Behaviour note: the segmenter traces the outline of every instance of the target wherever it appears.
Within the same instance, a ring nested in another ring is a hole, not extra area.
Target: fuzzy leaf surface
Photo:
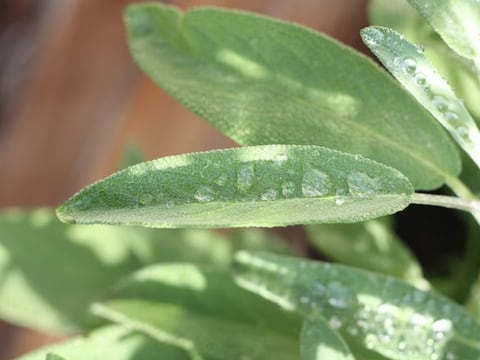
[[[355,354],[362,350],[364,358],[378,358],[379,355],[389,359],[407,360],[450,359],[476,359],[480,357],[480,324],[468,315],[464,309],[445,298],[430,292],[424,292],[396,279],[343,266],[259,253],[239,252],[236,257],[237,281],[242,286],[286,308],[306,315],[319,314],[335,325],[336,330],[340,333]],[[371,356],[365,356],[365,352],[370,352]]]
[[[267,227],[308,223],[331,222],[355,222],[393,213],[408,206],[413,189],[407,178],[394,169],[357,155],[348,154],[317,146],[267,145],[197,153],[168,157],[130,167],[84,189],[56,210],[62,221],[88,224],[97,223],[138,225],[167,228],[180,227],[229,227],[258,226]]]
[[[451,142],[437,124],[383,71],[367,58],[320,34],[300,26],[251,14],[210,8],[200,8],[184,13],[174,7],[157,4],[130,5],[125,14],[131,51],[138,65],[162,87],[195,113],[201,116],[242,145],[283,144],[308,144],[324,146],[364,156],[396,168],[406,175],[417,189],[431,189],[439,186],[449,177],[454,177],[460,172],[460,160]]]
[[[444,0],[440,1],[432,0],[407,0],[416,10],[420,12],[429,23],[442,38],[448,46],[460,55],[464,57],[478,61],[480,58],[480,46],[479,42],[480,36],[480,9],[479,2],[475,0]]]

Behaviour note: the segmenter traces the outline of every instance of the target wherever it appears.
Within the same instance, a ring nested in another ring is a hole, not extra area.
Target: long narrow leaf
[[[445,298],[430,292],[424,292],[395,279],[338,265],[307,261],[272,255],[240,252],[237,257],[237,281],[244,287],[291,310],[307,315],[312,314],[319,314],[335,324],[336,329],[346,340],[349,346],[393,359],[415,360],[448,359],[478,359],[480,355],[480,325],[461,308]]]
[[[365,43],[375,54],[385,66],[416,99],[448,130],[453,137],[480,167],[480,132],[471,116],[460,99],[456,95],[448,84],[440,75],[418,47],[406,40],[403,36],[392,29],[372,26],[362,30],[362,37]]]
[[[62,221],[88,224],[97,223],[138,225],[164,228],[198,226],[205,227],[276,226],[305,223],[332,222],[355,222],[393,213],[408,206],[413,189],[408,179],[396,170],[357,155],[348,154],[316,146],[267,145],[173,156],[133,166],[86,188],[57,209],[57,213]]]

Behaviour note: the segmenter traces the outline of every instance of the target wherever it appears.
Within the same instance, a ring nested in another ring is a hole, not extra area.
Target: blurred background
[[[131,60],[126,44],[122,13],[129,0],[0,0],[0,207],[21,206],[56,206],[82,187],[117,170],[127,144],[137,144],[148,159],[187,152],[236,146],[233,142],[222,135],[208,124],[188,111],[144,76]],[[212,5],[248,10],[298,22],[328,34],[358,49],[363,50],[358,33],[360,28],[366,25],[366,3],[362,0],[211,0],[185,1],[168,1],[185,9],[195,6]],[[8,359],[57,339],[5,324],[0,322],[0,359]]]

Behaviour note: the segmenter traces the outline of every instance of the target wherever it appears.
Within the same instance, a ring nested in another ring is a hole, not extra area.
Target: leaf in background
[[[425,50],[426,57],[431,61],[436,69],[443,75],[459,97],[463,99],[467,108],[474,117],[478,125],[480,116],[480,88],[477,79],[477,72],[471,61],[466,60],[451,50],[425,21],[418,12],[413,9],[405,0],[371,0],[369,3],[369,20],[372,25],[387,27],[391,28],[404,35],[409,41],[421,45]]]
[[[157,4],[129,6],[125,14],[131,50],[136,61],[144,71],[182,103],[243,145],[281,144],[307,144],[320,145],[364,156],[396,168],[406,175],[417,189],[432,189],[458,174],[460,167],[458,154],[439,126],[394,82],[367,58],[310,29],[253,14],[206,8],[193,10],[184,14],[174,7]]]
[[[124,152],[120,166],[120,169],[127,168],[127,167],[135,165],[142,162],[146,160],[145,156],[140,146],[136,143],[129,143],[125,149]]]
[[[44,360],[46,355],[53,353],[63,357],[67,360],[144,360],[158,359],[179,360],[194,360],[181,349],[159,343],[155,340],[149,337],[126,328],[118,326],[109,326],[97,330],[86,337],[79,337],[60,343],[45,347],[20,357],[16,360]]]
[[[353,269],[345,266],[301,260],[273,255],[241,252],[236,255],[237,282],[242,286],[286,308],[305,315],[320,314],[330,322],[334,322],[336,330],[342,335],[356,355],[356,349],[396,359],[415,360],[446,359],[476,359],[480,357],[480,325],[459,306],[444,298],[431,292],[424,292],[398,280],[373,273]]]
[[[316,146],[266,145],[196,153],[168,157],[140,164],[119,172],[82,190],[56,210],[60,219],[67,222],[121,224],[168,228],[179,227],[228,227],[259,226],[266,227],[321,222],[355,222],[393,213],[406,207],[409,203],[413,189],[408,179],[396,170],[357,155],[348,154]]]
[[[364,42],[394,76],[450,133],[457,142],[480,167],[480,133],[475,122],[465,107],[462,101],[458,98],[450,87],[424,55],[422,50],[405,39],[402,35],[391,29],[372,26],[362,29],[361,35]]]
[[[231,240],[214,232],[206,230],[160,230],[106,226],[73,226],[60,223],[52,210],[42,209],[31,212],[13,210],[0,212],[0,317],[14,323],[48,332],[70,332],[86,327],[85,315],[89,304],[107,288],[122,277],[148,264],[164,261],[181,261],[212,264],[225,268],[229,266],[235,250],[242,248],[294,253],[282,240],[258,231],[237,230],[239,234]]]
[[[441,1],[435,0],[407,0],[429,23],[442,38],[448,46],[460,55],[478,62],[480,59],[480,7],[477,0],[463,0],[459,1],[453,0],[445,0]]]
[[[48,355],[47,353],[46,360],[66,360],[66,359],[58,355],[52,353],[49,353]]]
[[[321,318],[317,316],[307,316],[303,324],[300,340],[301,342],[301,359],[304,360],[355,360],[354,359],[348,347],[341,337],[332,328],[336,327],[333,321],[330,326]]]
[[[348,265],[378,272],[400,278],[411,283],[419,288],[425,289],[429,288],[428,282],[423,278],[421,267],[411,252],[395,234],[387,221],[390,219],[377,219],[355,224],[331,224],[311,225],[306,227],[310,242],[313,246],[333,260]]]
[[[300,331],[300,319],[294,314],[286,312],[277,306],[237,286],[228,272],[186,264],[164,264],[143,269],[122,281],[110,292],[105,300],[92,306],[92,312],[97,316],[154,336],[158,341],[181,347],[189,351],[196,351],[198,356],[229,360],[249,358],[262,359],[293,359],[298,353],[298,335]]]

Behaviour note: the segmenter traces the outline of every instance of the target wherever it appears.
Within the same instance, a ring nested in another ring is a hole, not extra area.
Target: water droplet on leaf
[[[140,204],[145,205],[149,205],[153,200],[153,196],[150,194],[142,194],[141,196],[140,194],[139,200]]]
[[[293,196],[295,191],[295,184],[292,182],[286,182],[282,184],[282,195],[287,198]]]
[[[372,46],[378,45],[384,41],[384,34],[379,30],[374,28],[370,28],[367,32],[364,33],[364,38],[367,45],[374,45]]]
[[[252,185],[253,181],[254,173],[252,165],[248,164],[244,164],[242,165],[241,165],[238,171],[237,178],[237,182],[238,190],[241,192],[246,192]]]
[[[302,187],[301,185],[303,195],[309,197],[323,196],[328,194],[331,190],[332,185],[329,176],[323,172],[317,169],[313,168],[309,168],[305,173],[302,180]]]
[[[426,77],[423,73],[419,72],[414,75],[414,79],[417,85],[420,86],[424,86],[426,83]]]
[[[201,186],[199,188],[194,195],[195,199],[199,201],[200,202],[208,202],[213,201],[214,197],[213,193],[211,188],[207,186]]]
[[[439,95],[435,95],[432,100],[432,104],[436,107],[438,111],[443,112],[447,111],[448,109],[448,104],[447,100],[443,97]]]
[[[277,192],[273,189],[268,189],[260,196],[261,200],[268,201],[275,200],[277,196]]]
[[[416,65],[417,65],[415,60],[411,58],[407,57],[402,60],[401,66],[404,72],[409,74],[413,74],[414,73],[416,69]]]

